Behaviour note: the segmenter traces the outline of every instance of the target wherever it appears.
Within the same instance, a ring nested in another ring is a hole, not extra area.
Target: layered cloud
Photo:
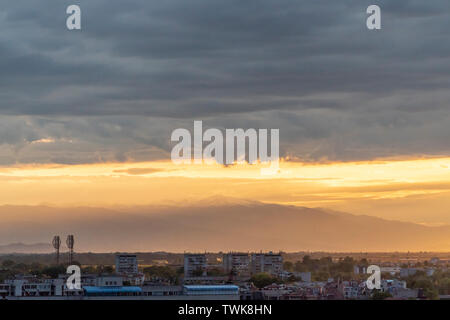
[[[38,3],[18,0],[1,6],[0,21],[0,163],[84,163],[132,160],[137,161],[167,158],[170,150],[170,132],[177,127],[191,128],[193,119],[204,120],[206,126],[224,128],[279,128],[282,155],[310,161],[371,159],[388,156],[421,155],[448,155],[450,82],[450,3],[445,0],[426,2],[416,0],[378,1],[382,11],[382,31],[370,31],[365,28],[366,10],[371,1],[212,0],[125,1],[115,0],[77,1],[82,9],[82,31],[68,32],[65,27],[65,9],[72,1],[43,0]]]

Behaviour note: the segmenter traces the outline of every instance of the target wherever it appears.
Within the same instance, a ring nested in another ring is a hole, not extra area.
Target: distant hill
[[[36,243],[32,244],[16,243],[12,243],[10,244],[4,245],[0,245],[0,254],[21,253],[48,253],[52,251],[52,247],[51,244],[47,243]]]
[[[51,251],[50,242],[54,234],[59,234],[64,242],[67,234],[75,234],[75,251],[111,252],[120,251],[167,251],[171,252],[247,250],[319,251],[450,251],[450,226],[432,227],[406,222],[386,220],[362,215],[355,215],[318,208],[310,208],[251,202],[213,201],[181,207],[172,206],[164,207],[136,207],[111,209],[82,207],[76,208],[28,207],[0,207],[0,214],[3,218],[0,227],[0,243],[7,243],[14,239],[30,242],[35,241],[43,242],[48,241],[49,245],[36,247],[40,250]]]

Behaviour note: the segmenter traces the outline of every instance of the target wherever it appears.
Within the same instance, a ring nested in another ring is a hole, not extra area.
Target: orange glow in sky
[[[448,216],[442,208],[446,206],[450,184],[450,158],[434,158],[415,160],[358,162],[322,164],[309,164],[286,161],[281,161],[279,174],[267,176],[260,174],[261,165],[240,164],[227,167],[214,164],[202,165],[187,164],[183,165],[176,165],[169,161],[163,161],[132,163],[112,163],[81,165],[31,165],[0,168],[0,205],[34,205],[43,204],[71,206],[87,205],[94,206],[165,204],[181,205],[213,196],[229,197],[248,200],[289,204],[312,207],[318,206],[346,210],[353,212],[427,223],[447,223]],[[433,217],[413,212],[422,206],[433,210]],[[417,208],[406,208],[406,202],[410,203],[420,201]],[[393,208],[384,213],[383,206],[390,202]],[[376,201],[378,209],[370,209]]]

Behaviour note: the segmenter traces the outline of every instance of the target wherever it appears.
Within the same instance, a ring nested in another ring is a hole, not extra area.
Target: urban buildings
[[[225,274],[230,274],[234,276],[245,277],[250,277],[251,273],[250,267],[251,261],[249,253],[239,253],[231,252],[223,255],[223,266]]]
[[[274,276],[279,276],[283,269],[283,260],[282,255],[271,252],[267,253],[237,253],[231,252],[223,255],[223,266],[225,273],[241,277],[249,277],[254,274],[261,273],[268,273]]]
[[[200,254],[186,253],[184,256],[184,275],[185,279],[190,278],[201,276],[206,276],[207,266],[207,259],[206,254]]]
[[[115,258],[115,270],[117,274],[126,275],[133,275],[138,274],[138,265],[137,256],[133,254],[117,254]]]
[[[147,278],[139,270],[136,255],[122,254],[116,256],[116,274],[109,268],[108,273],[94,273],[90,267],[85,268],[89,271],[81,274],[81,289],[69,289],[66,282],[70,274],[61,274],[55,278],[47,273],[15,274],[0,283],[0,299],[22,300],[84,300],[126,299],[141,300],[284,300],[320,300],[343,299],[365,300],[373,298],[375,291],[367,288],[366,275],[362,267],[355,268],[356,262],[345,271],[339,271],[326,280],[330,274],[321,274],[314,266],[310,267],[300,264],[300,268],[287,264],[287,270],[283,270],[283,255],[271,252],[249,253],[231,252],[224,254],[222,259],[220,254],[186,253],[183,260],[179,257],[177,263],[169,266],[149,266],[146,272]],[[381,287],[375,298],[382,297],[393,299],[423,299],[427,297],[419,287],[407,288],[410,279],[400,277],[401,272],[407,277],[419,277],[435,281],[435,275],[444,275],[450,272],[447,265],[431,267],[427,264],[420,263],[407,268],[402,268],[399,263],[388,262],[383,268],[387,268],[382,274]],[[439,298],[446,298],[448,291],[440,289]],[[268,273],[273,276],[262,275],[252,278],[256,273]],[[339,265],[340,261],[326,267],[331,269]],[[2,272],[11,272],[6,263]],[[184,268],[184,278],[181,269],[183,263]],[[294,270],[312,270],[300,272]],[[129,279],[140,279],[134,282]],[[164,278],[165,274],[171,277]],[[155,270],[160,273],[154,274]]]
[[[276,276],[282,271],[283,263],[283,259],[281,254],[276,254],[272,252],[267,253],[253,253],[251,256],[251,274],[264,273],[268,273],[272,275]]]

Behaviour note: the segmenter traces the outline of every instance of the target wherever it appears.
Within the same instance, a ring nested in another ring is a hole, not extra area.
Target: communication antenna
[[[69,264],[71,265],[73,261],[73,256],[74,240],[74,236],[72,235],[68,235],[67,237],[66,244],[69,250]]]
[[[60,249],[61,244],[61,240],[59,236],[54,236],[52,243],[54,248],[56,252],[56,264],[59,265]]]

